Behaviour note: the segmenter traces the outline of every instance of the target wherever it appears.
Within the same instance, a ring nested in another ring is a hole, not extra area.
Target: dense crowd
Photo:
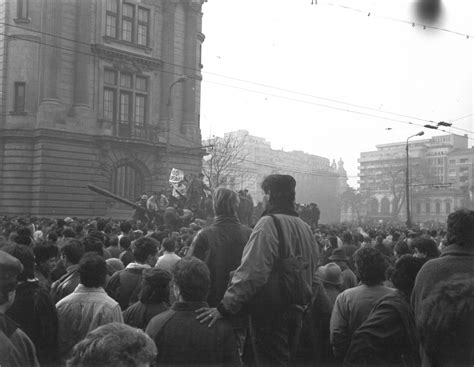
[[[222,188],[214,191],[211,204],[213,215],[199,215],[173,207],[165,208],[162,222],[139,219],[122,221],[102,218],[87,219],[67,218],[56,220],[48,218],[5,217],[0,220],[0,366],[86,366],[207,365],[438,366],[474,366],[474,211],[462,209],[450,214],[444,229],[409,229],[402,226],[318,225],[319,209],[313,204],[305,209],[294,205],[296,181],[289,175],[270,175],[261,184],[266,197],[257,214],[246,214],[245,225],[239,218],[240,203],[249,195]]]

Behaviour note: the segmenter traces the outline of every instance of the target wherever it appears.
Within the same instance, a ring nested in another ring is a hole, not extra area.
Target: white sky
[[[202,62],[204,66],[201,103],[201,126],[203,138],[245,128],[253,135],[263,137],[271,142],[274,149],[299,150],[336,160],[343,158],[352,186],[356,185],[360,152],[375,150],[375,145],[403,140],[423,129],[417,126],[330,109],[314,104],[323,104],[403,120],[423,125],[427,122],[404,118],[336,103],[321,99],[261,86],[263,84],[304,94],[326,98],[435,121],[451,121],[473,113],[474,0],[444,0],[442,17],[434,26],[472,35],[470,39],[458,35],[393,21],[381,18],[385,16],[418,22],[413,11],[414,0],[318,0],[318,5],[311,5],[311,0],[209,0],[203,7],[203,31],[206,37],[203,47]],[[455,127],[474,131],[474,117],[470,117],[453,122]],[[334,6],[328,3],[350,6],[367,12],[362,13]],[[424,128],[426,138],[441,133]],[[454,133],[465,134],[460,130],[450,129]],[[227,77],[253,82],[245,83]]]

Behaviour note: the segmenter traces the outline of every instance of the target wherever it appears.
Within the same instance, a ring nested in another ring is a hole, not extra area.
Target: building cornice
[[[131,69],[135,71],[141,71],[143,70],[152,71],[161,69],[162,65],[162,61],[158,59],[145,55],[141,55],[131,52],[99,44],[91,44],[91,51],[101,59],[112,62],[117,68],[124,69]]]

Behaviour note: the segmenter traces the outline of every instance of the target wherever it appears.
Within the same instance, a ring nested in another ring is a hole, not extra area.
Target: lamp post
[[[411,224],[410,209],[410,202],[409,181],[409,144],[408,146],[409,139],[418,136],[420,136],[424,135],[424,131],[420,131],[420,132],[414,135],[410,136],[406,139],[406,191],[406,215],[407,217],[406,224],[408,228],[411,228],[412,222]]]
[[[173,115],[171,111],[172,111],[172,91],[174,86],[179,83],[186,81],[187,77],[183,75],[179,78],[170,84],[168,92],[167,108],[167,127],[166,131],[167,135],[166,140],[166,168],[170,171],[169,163],[170,161],[169,157],[170,147],[170,140],[171,120]]]

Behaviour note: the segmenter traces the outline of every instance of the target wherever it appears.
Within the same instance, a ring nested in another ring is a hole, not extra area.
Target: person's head
[[[384,257],[380,251],[374,248],[365,247],[356,251],[353,256],[355,264],[357,274],[361,282],[369,286],[376,285],[382,283],[385,279],[385,273],[387,265]]]
[[[430,259],[435,258],[439,256],[439,251],[437,245],[435,241],[429,237],[421,236],[413,240],[412,247],[414,250],[413,256],[417,257]]]
[[[82,241],[84,248],[84,252],[95,252],[99,255],[102,256],[104,255],[103,248],[103,242],[98,238],[97,237],[88,235]]]
[[[182,259],[176,263],[172,270],[175,292],[183,301],[196,302],[206,301],[208,295],[210,283],[210,273],[206,264],[202,261],[194,257],[189,257]]]
[[[23,267],[23,271],[18,276],[18,281],[25,281],[29,279],[34,279],[35,277],[34,273],[35,269],[35,259],[33,251],[30,247],[23,245],[12,245],[4,248],[3,250],[20,261]]]
[[[0,250],[0,313],[4,313],[14,302],[16,288],[18,283],[18,277],[23,271],[23,266],[20,261],[15,257],[11,255],[6,252]]]
[[[122,236],[119,241],[119,245],[122,250],[125,251],[129,249],[131,245],[131,241],[130,237],[126,236]]]
[[[80,240],[73,239],[68,239],[65,243],[61,249],[60,248],[60,253],[64,263],[66,266],[78,264],[85,251],[84,252],[84,247]]]
[[[271,207],[286,208],[294,208],[295,197],[296,193],[295,194],[296,181],[292,176],[288,175],[273,174],[266,177],[262,183],[261,187],[265,194],[268,195],[269,204]]]
[[[170,289],[169,285],[172,278],[172,276],[170,272],[161,269],[155,268],[145,269],[142,274],[142,289],[140,297],[140,302],[147,304],[152,303],[169,302]]]
[[[65,228],[62,232],[62,236],[65,238],[76,238],[76,232],[71,228]]]
[[[116,258],[110,258],[106,260],[107,268],[107,272],[109,276],[112,276],[114,273],[124,269],[124,265],[123,265],[122,261]]]
[[[342,237],[342,241],[346,244],[352,244],[353,240],[353,238],[352,234],[348,231],[347,231],[343,233]]]
[[[128,235],[132,227],[132,223],[128,221],[125,221],[120,224],[120,229],[123,234]]]
[[[86,287],[90,288],[94,288],[103,287],[105,284],[107,273],[107,266],[105,261],[103,257],[94,252],[89,252],[84,254],[79,263],[79,267],[80,283]]]
[[[54,268],[58,254],[58,249],[56,246],[49,244],[41,244],[40,245],[36,245],[33,249],[35,260],[37,266],[50,271]]]
[[[393,252],[396,259],[397,257],[397,259],[406,254],[411,254],[410,250],[408,246],[405,241],[399,241],[394,245]]]
[[[237,215],[237,212],[240,201],[239,197],[235,191],[226,188],[220,187],[214,191],[213,198],[213,205],[216,216],[223,215]]]
[[[433,365],[471,366],[474,360],[474,282],[471,275],[465,274],[458,274],[445,281],[441,282],[434,287],[427,298],[421,302],[421,311],[416,315],[418,329],[422,346]]]
[[[403,292],[408,296],[410,296],[414,285],[415,279],[419,271],[425,262],[425,259],[419,258],[414,257],[409,254],[405,254],[398,259],[395,264],[395,267],[391,274],[390,278],[394,286],[398,289]]]
[[[159,243],[155,240],[151,238],[147,237],[142,237],[134,242],[133,254],[136,262],[138,263],[147,264],[154,266],[156,263],[157,258],[156,257],[158,250]]]
[[[474,211],[466,209],[461,209],[449,214],[447,221],[447,239],[448,245],[456,244],[463,247],[470,248],[474,247]]]
[[[332,262],[333,262],[339,266],[342,270],[344,270],[348,268],[348,262],[350,259],[346,255],[343,248],[336,248],[332,250],[332,255],[327,259]]]
[[[147,367],[155,360],[157,353],[155,342],[141,329],[134,328],[128,325],[114,322],[99,327],[89,332],[84,339],[75,345],[72,351],[71,357],[67,362],[67,367],[99,366],[110,367]]]
[[[341,268],[337,264],[333,263],[329,263],[324,266],[319,267],[318,272],[318,276],[323,282],[326,285],[337,287],[341,286],[343,282],[342,273]]]
[[[164,250],[168,252],[174,252],[176,249],[176,239],[175,237],[165,238],[162,245]]]

